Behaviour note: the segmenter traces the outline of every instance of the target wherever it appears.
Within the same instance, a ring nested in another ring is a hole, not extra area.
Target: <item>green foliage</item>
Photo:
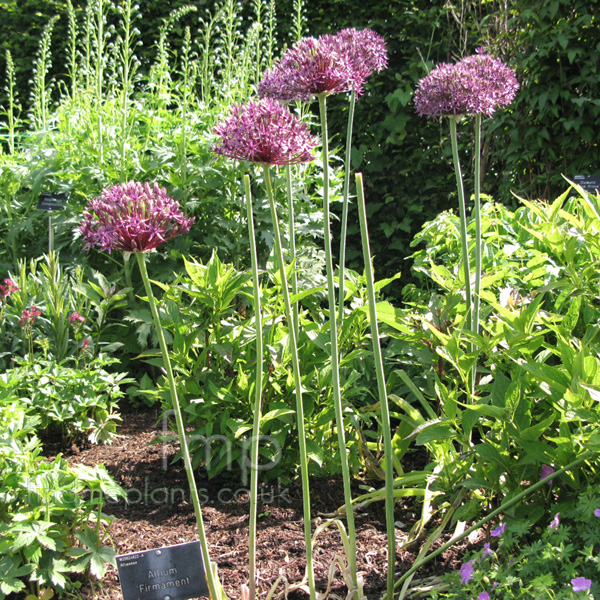
[[[481,335],[465,334],[458,219],[450,212],[443,213],[425,227],[414,243],[426,245],[414,254],[416,275],[423,282],[423,290],[410,285],[407,295],[413,300],[406,309],[382,310],[383,320],[397,341],[389,348],[402,367],[398,381],[391,380],[392,398],[401,410],[395,415],[400,421],[395,440],[398,461],[408,449],[407,439],[430,450],[434,465],[440,472],[431,489],[443,492],[438,503],[469,491],[471,499],[458,510],[453,519],[471,520],[500,498],[510,498],[519,492],[523,481],[537,481],[542,464],[563,467],[596,443],[600,376],[598,357],[598,262],[599,198],[579,190],[571,197],[567,191],[551,204],[525,201],[515,213],[491,201],[483,207],[483,270]],[[591,465],[564,478],[562,490],[567,497],[598,480],[598,470]],[[521,506],[514,515],[534,521],[540,516],[528,506]],[[472,389],[469,373],[477,365],[477,389]]]
[[[107,360],[101,356],[89,361],[84,368],[72,367],[62,363],[40,360],[35,363],[7,370],[0,375],[0,405],[13,402],[16,398],[26,409],[28,415],[39,417],[37,432],[42,439],[60,440],[64,443],[71,442],[80,442],[84,436],[90,443],[110,443],[116,431],[116,425],[120,418],[117,410],[119,401],[124,395],[121,386],[132,381],[123,373],[114,374],[107,371],[106,366],[119,362],[115,360]]]
[[[551,506],[539,516],[539,520],[534,528],[511,518],[504,519],[506,527],[497,544],[491,537],[488,550],[483,550],[464,558],[464,564],[469,560],[473,560],[474,574],[466,586],[460,581],[457,571],[444,577],[444,583],[439,584],[440,589],[449,587],[448,592],[432,594],[432,599],[468,600],[483,592],[489,592],[489,597],[513,600],[545,597],[558,599],[597,598],[600,592],[597,581],[600,573],[600,564],[597,556],[600,543],[600,519],[595,513],[600,501],[596,488],[587,488],[578,497],[566,503]],[[580,577],[593,581],[589,592],[574,592],[571,581]]]
[[[165,295],[161,304],[162,320],[172,337],[172,359],[179,383],[178,393],[186,414],[186,421],[193,429],[190,444],[194,465],[203,463],[211,477],[226,470],[237,472],[248,469],[248,432],[252,429],[255,350],[255,331],[250,300],[252,295],[250,275],[223,263],[215,253],[206,265],[185,260],[186,275],[172,284],[163,284]],[[277,272],[270,269],[263,276],[265,359],[268,369],[263,396],[264,409],[261,424],[261,469],[265,478],[288,477],[296,470],[298,463],[294,410],[294,389],[291,378],[287,330]],[[354,275],[349,287],[347,316],[340,331],[346,405],[345,419],[352,467],[355,472],[367,465],[376,469],[379,440],[374,409],[360,416],[360,407],[373,405],[376,386],[372,365],[365,361],[369,354],[368,323],[364,305],[366,294],[363,281]],[[301,302],[300,360],[303,367],[303,381],[307,427],[312,432],[308,442],[309,455],[320,473],[338,470],[336,430],[332,425],[334,409],[330,395],[331,369],[328,354],[328,335],[320,304],[323,287],[305,288],[295,298]],[[146,359],[153,363],[156,351],[148,351]],[[160,395],[168,400],[168,392],[161,387]]]
[[[102,511],[106,498],[125,497],[125,493],[112,479],[103,467],[70,466],[62,457],[47,461],[41,454],[41,445],[32,432],[38,427],[38,419],[29,417],[22,407],[15,403],[0,406],[2,425],[0,432],[0,528],[2,535],[0,545],[0,600],[18,592],[34,593],[38,598],[51,597],[53,592],[75,590],[80,584],[73,578],[82,572],[100,579],[104,576],[107,564],[115,564],[115,551],[104,543],[110,519]]]

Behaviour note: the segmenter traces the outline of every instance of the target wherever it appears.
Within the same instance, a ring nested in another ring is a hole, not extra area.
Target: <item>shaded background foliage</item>
[[[437,62],[455,60],[484,45],[515,67],[522,87],[512,107],[484,123],[484,191],[509,206],[515,204],[512,192],[525,197],[554,198],[564,187],[563,176],[600,171],[597,125],[600,114],[600,78],[598,74],[600,35],[597,18],[598,0],[512,0],[507,3],[487,0],[454,1],[428,0],[365,2],[358,0],[306,0],[306,32],[313,36],[347,27],[371,27],[387,39],[390,57],[388,70],[373,77],[357,105],[353,167],[365,174],[373,250],[380,277],[407,270],[405,258],[410,254],[410,242],[423,223],[445,209],[456,206],[450,144],[446,124],[417,117],[411,98],[416,82]],[[3,0],[0,10],[0,37],[14,59],[21,104],[27,104],[32,61],[44,26],[53,14],[61,15],[52,38],[53,63],[51,73],[59,81],[65,70],[62,61],[67,37],[66,2],[59,0]],[[218,3],[213,0],[173,1],[143,0],[139,4],[144,18],[139,24],[142,44],[138,53],[143,70],[155,55],[154,42],[161,24],[173,9],[191,4],[199,9],[174,25],[170,40],[175,50],[186,26],[192,26]],[[343,147],[347,105],[343,98],[331,98],[331,132],[336,133],[338,146]],[[360,269],[360,244],[356,214],[351,214],[349,265]],[[290,32],[294,0],[277,0],[276,7],[280,32]],[[465,171],[470,170],[470,135],[464,135],[462,150]],[[281,33],[280,50],[289,42],[288,33]],[[243,11],[250,10],[250,0],[239,3]],[[75,0],[72,4],[82,11],[85,2]],[[399,297],[401,284],[389,291]],[[460,129],[470,134],[467,122]]]

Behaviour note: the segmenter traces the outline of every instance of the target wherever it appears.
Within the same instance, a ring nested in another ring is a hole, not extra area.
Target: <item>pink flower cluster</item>
[[[274,100],[264,99],[258,101],[252,101],[242,106],[234,106],[229,118],[215,126],[214,131],[221,141],[213,146],[213,152],[230,158],[271,165],[285,165],[313,161],[312,149],[317,145],[317,139],[310,134],[306,126],[285,106]]]
[[[182,211],[178,202],[168,196],[166,190],[155,183],[153,186],[132,181],[124,184],[118,184],[103,190],[101,197],[91,200],[83,213],[83,221],[79,229],[88,249],[94,246],[110,252],[115,249],[127,252],[148,252],[165,242],[177,236],[188,232],[194,222],[193,218],[186,217]]]
[[[81,314],[77,312],[73,312],[69,317],[69,322],[73,323],[78,322],[84,323],[85,319]]]
[[[0,284],[0,302],[3,302],[6,298],[19,290],[18,286],[14,282],[11,278],[5,278],[3,284]]]
[[[435,118],[444,116],[481,115],[491,116],[498,108],[506,106],[512,102],[519,87],[515,72],[498,59],[484,53],[479,53],[463,59],[455,64],[442,63],[434,69],[424,78],[418,82],[414,97],[414,101],[419,115]]]
[[[26,328],[27,328],[32,326],[38,316],[42,314],[40,310],[35,306],[33,306],[29,309],[25,309],[22,311],[22,315],[18,322]]]
[[[259,95],[286,102],[297,101],[310,101],[314,95],[329,95],[354,90],[359,96],[363,91],[364,82],[373,71],[382,71],[387,65],[387,51],[384,39],[370,29],[359,30],[352,28],[342,30],[335,35],[326,34],[317,38],[308,37],[299,41],[286,52],[272,70],[266,72],[258,88]]]

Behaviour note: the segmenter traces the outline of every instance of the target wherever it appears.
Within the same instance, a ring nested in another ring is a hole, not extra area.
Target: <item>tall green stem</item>
[[[482,242],[481,219],[480,201],[481,191],[481,114],[477,113],[475,119],[474,167],[474,207],[475,229],[475,277],[471,329],[473,333],[479,333],[480,297],[481,291],[482,265]],[[475,392],[476,375],[477,369],[475,364],[471,372],[472,380],[471,385],[473,393]]]
[[[472,304],[472,299],[470,273],[470,266],[467,229],[467,221],[463,181],[458,150],[457,133],[457,123],[458,117],[449,117],[452,148],[458,195],[461,227],[461,236],[462,258],[465,288],[466,306],[465,324],[469,329],[471,326]]]
[[[291,274],[292,279],[291,282],[292,295],[298,295],[298,289],[297,266],[296,262],[297,258],[296,250],[295,229],[295,215],[293,191],[292,176],[292,166],[287,164],[286,171],[287,180],[288,210],[288,226],[289,246],[290,262],[293,267]],[[292,306],[294,325],[297,340],[299,336],[299,321],[298,302],[294,302]]]
[[[303,508],[305,543],[308,582],[311,600],[316,600],[316,595],[312,551],[311,513],[305,424],[304,423],[304,407],[302,393],[302,385],[296,333],[293,324],[293,316],[284,258],[282,248],[281,237],[269,165],[263,164],[263,170],[268,196],[273,227],[275,247],[275,256],[279,269],[284,300],[285,313],[288,324],[288,332],[290,343],[292,366],[295,385],[296,413],[298,432],[301,476],[303,499]]]
[[[195,481],[194,474],[189,452],[182,415],[177,393],[176,384],[170,360],[164,333],[147,271],[144,253],[136,252],[135,254],[140,270],[156,330],[169,385],[173,411],[175,415],[177,428],[189,486],[197,523],[197,528],[205,564],[206,575],[210,596],[214,600],[226,597],[216,577],[210,559],[208,542],[205,532],[198,491]]]
[[[345,263],[349,197],[351,161],[352,137],[355,103],[356,105],[356,93],[353,89],[350,97],[349,112],[347,130],[345,156],[345,173],[343,193],[343,203],[341,223],[340,256],[339,257],[339,323],[342,323],[344,311],[345,285]]]
[[[249,598],[254,600],[256,592],[256,581],[257,577],[256,564],[256,537],[258,482],[259,440],[262,405],[263,371],[263,342],[261,298],[257,253],[255,239],[250,182],[249,176],[245,174],[244,179],[247,213],[247,222],[250,245],[253,282],[253,292],[256,338],[256,361],[255,394],[250,467],[251,471],[249,521]]]
[[[366,208],[364,194],[362,175],[356,173],[356,183],[359,217],[368,296],[372,344],[376,371],[384,444],[385,474],[385,500],[386,526],[388,545],[387,598],[392,600],[394,592],[395,557],[394,489],[394,473],[392,440],[390,424],[390,417],[382,355],[379,337],[373,269],[369,241]]]
[[[329,312],[331,366],[332,374],[333,400],[336,418],[339,450],[342,473],[349,544],[348,561],[354,589],[358,589],[358,584],[356,560],[356,539],[349,469],[345,434],[345,430],[340,381],[340,371],[336,312],[336,308],[330,223],[329,190],[329,158],[327,120],[326,96],[318,96],[322,134],[323,178],[324,235]]]

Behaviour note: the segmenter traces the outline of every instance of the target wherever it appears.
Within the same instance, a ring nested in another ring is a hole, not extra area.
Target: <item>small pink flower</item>
[[[69,322],[73,324],[82,323],[86,320],[85,319],[81,314],[77,312],[73,312],[69,317]]]
[[[90,342],[87,338],[82,341],[81,346],[83,352],[89,351],[90,347]]]
[[[36,318],[42,314],[35,306],[32,306],[31,309],[25,309],[22,311],[22,315],[20,319],[19,318],[19,323],[25,327],[31,326],[35,322]]]
[[[9,278],[5,278],[3,284],[0,284],[0,301],[4,301],[7,297],[19,290],[18,286]]]

